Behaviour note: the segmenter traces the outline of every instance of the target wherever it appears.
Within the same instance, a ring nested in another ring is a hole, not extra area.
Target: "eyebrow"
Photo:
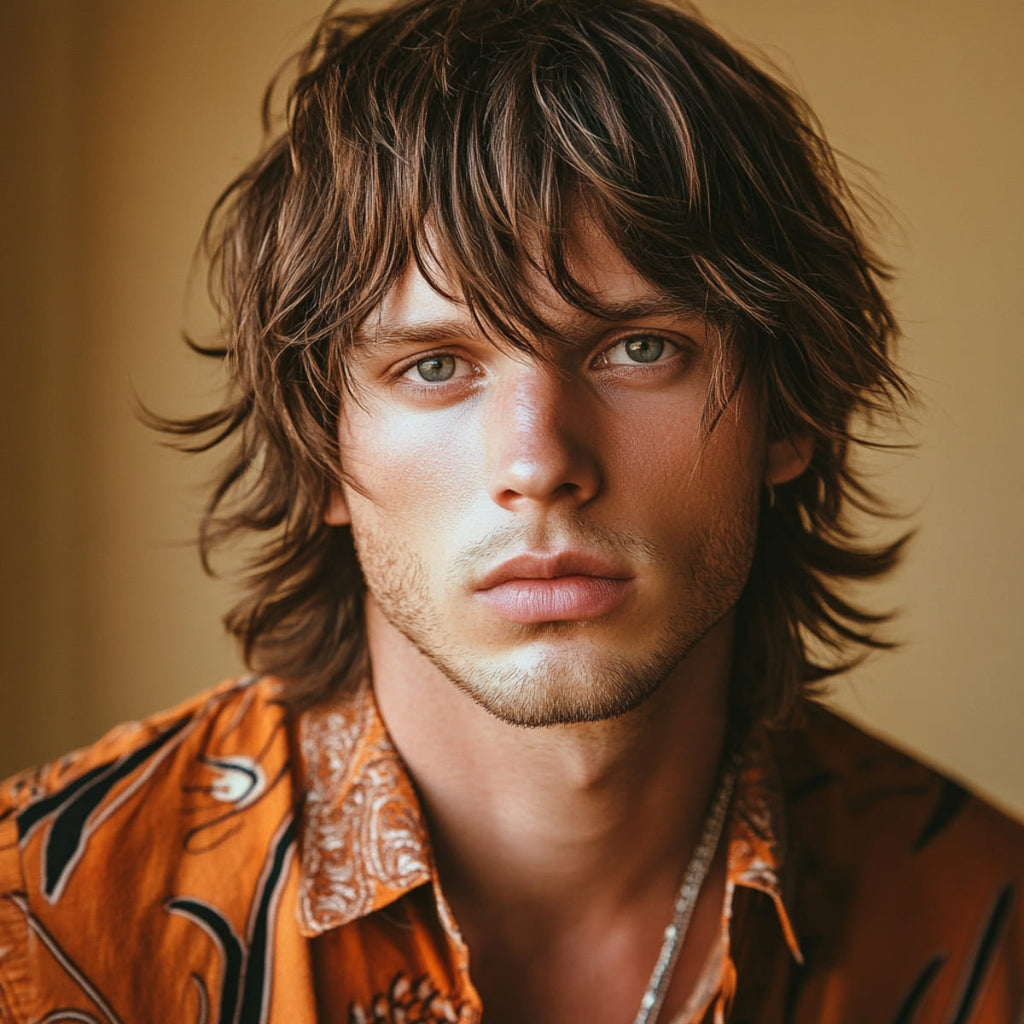
[[[692,305],[667,295],[652,295],[623,302],[594,304],[600,311],[599,317],[585,310],[578,310],[570,316],[549,324],[550,335],[578,343],[585,341],[595,326],[621,324],[658,316],[674,316],[689,320],[706,318],[702,312]],[[353,334],[354,347],[365,352],[382,351],[402,346],[430,347],[448,342],[457,337],[480,333],[480,326],[468,315],[463,318],[452,318],[408,324],[390,322],[382,318],[368,318]]]
[[[367,351],[374,351],[409,345],[428,347],[450,341],[453,337],[462,336],[477,329],[472,320],[448,319],[407,325],[378,320],[372,323],[366,322],[355,331],[353,342],[356,349]]]

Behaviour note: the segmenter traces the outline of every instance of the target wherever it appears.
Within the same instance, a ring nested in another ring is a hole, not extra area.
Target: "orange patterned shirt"
[[[369,686],[294,718],[275,701],[276,683],[263,679],[230,684],[145,723],[122,727],[85,751],[0,784],[0,1022],[125,1022],[364,1024],[479,1021],[481,1013],[462,939],[437,883],[425,821],[403,763],[384,730]],[[951,782],[811,704],[797,728],[751,736],[727,824],[728,878],[722,916],[723,954],[712,958],[686,1013],[677,1020],[753,1024],[1015,1024],[1024,1020],[1024,937],[1020,890],[1024,874],[1024,830]]]

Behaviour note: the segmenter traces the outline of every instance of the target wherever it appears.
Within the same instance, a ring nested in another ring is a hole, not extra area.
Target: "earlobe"
[[[331,488],[328,494],[323,516],[325,524],[333,526],[342,526],[349,525],[351,521],[348,504],[341,486],[336,486]]]
[[[767,454],[764,481],[766,486],[773,487],[787,483],[799,477],[806,469],[812,457],[814,448],[814,440],[811,434],[799,434],[782,438],[769,442]]]

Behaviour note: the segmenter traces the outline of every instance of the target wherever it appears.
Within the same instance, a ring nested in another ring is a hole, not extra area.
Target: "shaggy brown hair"
[[[601,303],[575,279],[567,253],[581,208],[598,222],[632,265],[659,290],[707,316],[720,341],[717,383],[709,397],[708,430],[730,395],[728,364],[753,374],[766,400],[772,436],[813,435],[814,451],[808,471],[764,502],[753,569],[739,608],[734,709],[745,717],[780,718],[801,692],[882,641],[874,634],[882,619],[841,597],[842,582],[877,577],[893,566],[900,544],[863,547],[849,527],[850,506],[885,512],[851,469],[852,419],[909,397],[890,353],[897,325],[880,288],[887,273],[863,239],[857,205],[811,112],[787,87],[746,59],[693,15],[651,0],[408,0],[381,13],[361,16],[332,8],[298,59],[283,131],[272,133],[273,83],[263,103],[268,148],[221,196],[206,227],[212,289],[222,314],[224,346],[200,350],[226,360],[231,388],[223,406],[205,417],[161,423],[192,451],[225,445],[231,453],[200,528],[204,565],[215,546],[240,536],[258,537],[243,597],[225,619],[251,666],[288,679],[293,699],[313,702],[364,669],[363,582],[349,530],[323,523],[326,498],[341,477],[337,433],[340,404],[349,398],[345,359],[355,333],[413,260],[429,280],[439,262],[480,324],[522,348],[548,333],[524,281],[539,269],[567,302],[599,315]]]

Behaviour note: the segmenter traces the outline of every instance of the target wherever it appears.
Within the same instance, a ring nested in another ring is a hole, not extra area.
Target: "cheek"
[[[696,402],[691,408],[667,405],[661,415],[634,421],[637,429],[621,436],[613,452],[614,464],[609,466],[611,476],[618,479],[622,491],[636,497],[631,503],[639,516],[649,517],[674,533],[684,524],[694,528],[724,520],[739,525],[756,516],[764,461],[763,443],[751,424],[727,413],[708,435],[704,430]]]
[[[657,401],[648,395],[628,396],[623,399],[605,404],[599,409],[590,437],[595,445],[604,470],[610,481],[630,479],[641,495],[692,466],[696,444],[695,433],[696,419],[682,402],[665,400]]]
[[[354,520],[372,517],[386,523],[388,528],[407,531],[425,523],[438,530],[453,518],[453,512],[468,503],[475,455],[471,444],[472,432],[455,416],[444,417],[452,422],[438,422],[445,414],[413,417],[390,414],[385,410],[352,413],[343,429],[340,448],[342,461],[346,473],[361,492],[350,493],[349,505]]]
[[[706,457],[706,439],[702,438],[699,401],[682,400],[673,394],[660,401],[652,401],[649,395],[642,396],[642,401],[623,403],[611,410],[602,433],[603,460],[608,483],[613,489],[630,494],[638,511],[646,507],[656,514],[667,506],[676,509],[693,501],[693,486],[700,483]]]

